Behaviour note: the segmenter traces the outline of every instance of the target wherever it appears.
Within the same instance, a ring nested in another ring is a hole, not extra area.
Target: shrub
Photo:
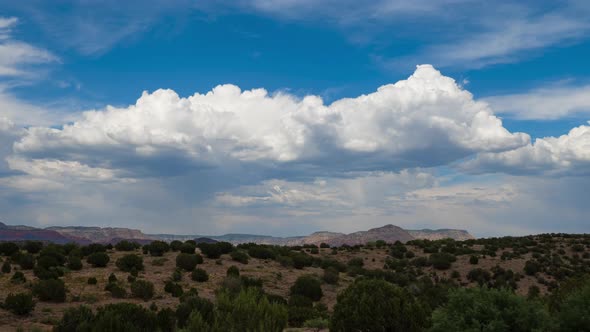
[[[144,280],[137,280],[131,284],[131,292],[134,297],[140,298],[146,301],[152,298],[154,294],[154,284],[151,282]]]
[[[316,277],[309,275],[299,276],[294,285],[290,289],[290,295],[299,295],[304,296],[314,301],[320,300],[323,294],[320,281]]]
[[[178,327],[185,327],[187,323],[192,312],[199,312],[204,319],[211,322],[214,316],[214,306],[212,302],[206,299],[199,297],[195,295],[189,295],[186,292],[185,296],[181,296],[181,302],[178,306],[176,310],[176,316],[178,323]]]
[[[41,266],[36,266],[33,271],[35,276],[42,280],[52,279],[56,279],[60,277],[60,273],[55,268],[51,268],[51,270],[40,267]]]
[[[539,271],[541,267],[539,263],[535,261],[531,260],[529,260],[525,262],[524,271],[527,275],[534,275]]]
[[[232,259],[233,260],[244,264],[248,264],[249,257],[246,252],[239,250],[238,250],[231,252],[230,255]]]
[[[261,259],[274,259],[276,255],[275,254],[271,249],[263,245],[254,245],[248,249],[248,255],[251,257]]]
[[[128,272],[132,272],[132,270],[139,271],[143,270],[144,266],[143,265],[143,258],[137,255],[133,254],[128,254],[116,260],[116,265],[121,271]]]
[[[313,330],[314,332],[318,332],[324,329],[330,328],[329,327],[330,323],[328,319],[318,317],[313,319],[308,320],[303,323],[303,327],[309,329]]]
[[[197,265],[203,263],[203,259],[200,255],[196,254],[193,254],[181,253],[177,255],[176,260],[176,267],[180,268],[186,271],[193,271]]]
[[[238,267],[232,265],[227,269],[226,276],[232,276],[239,277],[240,275],[240,271]]]
[[[11,282],[15,284],[21,284],[26,282],[26,278],[23,272],[19,271],[16,271],[11,278]]]
[[[362,280],[354,283],[338,295],[330,326],[330,331],[421,331],[428,323],[426,311],[412,296],[402,289],[383,280]]]
[[[302,269],[306,266],[311,266],[313,263],[313,257],[307,254],[303,253],[298,253],[291,255],[291,257],[293,262],[293,266],[297,269]]]
[[[2,273],[10,273],[12,269],[11,266],[10,262],[7,260],[3,262],[1,269]]]
[[[68,263],[67,267],[71,270],[81,270],[83,267],[81,260],[78,256],[72,256],[68,258]]]
[[[331,267],[325,269],[323,275],[323,280],[328,284],[337,284],[339,280],[339,273],[335,268]]]
[[[247,289],[242,291],[235,297],[223,292],[217,298],[218,313],[221,331],[255,331],[282,332],[287,324],[288,315],[287,310],[284,305],[269,302],[266,296],[261,296],[259,291],[255,289]]]
[[[39,241],[26,241],[23,246],[23,249],[27,251],[28,253],[35,254],[39,253],[43,247],[43,243]]]
[[[156,328],[158,323],[156,314],[140,305],[129,303],[117,303],[115,304],[111,304],[98,308],[96,315],[92,322],[92,331],[154,331]]]
[[[0,254],[4,255],[5,256],[10,256],[19,251],[21,249],[15,243],[11,242],[0,242]]]
[[[92,285],[96,285],[97,283],[98,282],[96,277],[89,277],[87,280],[87,284]]]
[[[501,330],[508,331],[542,331],[549,330],[550,320],[548,314],[540,303],[533,301],[528,301],[524,298],[517,295],[508,290],[502,290],[482,288],[454,289],[450,294],[448,304],[435,310],[432,316],[432,326],[431,331],[436,332],[441,331],[497,331]]]
[[[217,245],[217,243],[211,244],[213,243],[199,243],[198,246],[202,253],[209,258],[214,259],[216,259],[220,257],[222,253],[221,247]]]
[[[182,253],[190,254],[194,254],[195,252],[196,246],[194,243],[190,242],[185,242],[180,245],[179,250]]]
[[[191,279],[194,281],[201,282],[206,282],[209,278],[209,276],[205,270],[198,268],[194,270],[191,275]]]
[[[28,314],[34,309],[35,305],[31,293],[22,293],[14,294],[10,293],[6,298],[3,305],[3,308],[17,315],[23,316]]]
[[[557,316],[557,319],[559,327],[559,331],[569,332],[580,331],[588,331],[590,324],[590,283],[587,283],[585,286],[570,293],[563,301],[560,305],[560,310]]]
[[[169,244],[163,241],[154,241],[149,244],[148,248],[147,248],[151,256],[163,256],[164,253],[169,251],[170,249]]]
[[[175,313],[172,309],[168,308],[164,308],[158,312],[157,315],[157,325],[160,331],[165,332],[171,332],[176,331],[176,320]]]
[[[104,252],[97,252],[90,254],[87,258],[87,263],[91,264],[94,267],[106,267],[109,261],[110,261],[110,257]]]
[[[112,298],[124,298],[127,296],[127,292],[125,288],[124,288],[116,282],[110,282],[105,286],[105,290],[111,293]]]
[[[33,287],[33,294],[37,297],[42,301],[57,302],[64,302],[66,297],[66,290],[65,285],[63,281],[58,279],[39,280]]]
[[[21,255],[18,261],[18,263],[23,270],[30,270],[34,268],[35,264],[35,259],[33,255],[29,253],[28,253]]]
[[[53,329],[54,332],[70,332],[87,331],[91,331],[92,322],[94,319],[94,315],[91,309],[85,306],[80,306],[76,307],[71,307],[66,309],[61,319]]]
[[[182,271],[178,268],[174,270],[171,276],[172,281],[176,281],[177,282],[182,280]]]
[[[469,263],[473,265],[474,265],[478,264],[479,260],[477,256],[473,255],[472,255],[469,260]]]
[[[179,251],[181,246],[182,246],[183,242],[182,242],[178,240],[174,240],[170,242],[170,249],[175,252]]]
[[[164,288],[164,291],[171,294],[174,297],[180,297],[183,293],[183,289],[181,285],[172,281],[167,281]]]
[[[39,267],[45,269],[49,269],[53,267],[61,266],[62,264],[57,258],[53,256],[45,255],[46,256],[42,256],[38,257],[37,262],[37,267]]]
[[[133,251],[141,247],[140,246],[138,243],[125,240],[119,242],[115,245],[115,249],[118,251]]]
[[[445,270],[451,267],[452,262],[456,261],[456,257],[454,255],[447,253],[432,253],[429,258],[429,262],[435,269],[444,270]]]
[[[101,252],[106,252],[107,249],[105,245],[97,243],[91,243],[91,244],[81,247],[81,251],[83,256],[88,256],[94,253]]]

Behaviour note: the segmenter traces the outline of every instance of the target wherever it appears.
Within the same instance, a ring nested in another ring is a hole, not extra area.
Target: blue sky
[[[50,4],[44,1],[6,2],[0,4],[0,175],[0,204],[3,222],[36,225],[120,225],[155,232],[303,234],[322,229],[353,231],[393,222],[407,228],[452,227],[468,229],[479,236],[552,231],[583,232],[587,227],[588,206],[578,198],[589,179],[590,153],[590,65],[590,6],[584,1],[501,1],[493,3],[469,0],[412,1],[382,0],[369,2],[286,0],[218,1],[64,1]]]

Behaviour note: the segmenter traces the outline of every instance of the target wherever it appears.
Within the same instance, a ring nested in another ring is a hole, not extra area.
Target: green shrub
[[[308,298],[314,301],[320,300],[323,295],[321,287],[321,283],[316,277],[309,275],[303,275],[298,278],[295,283],[290,289],[290,295],[300,295]]]
[[[52,266],[53,267],[61,266],[62,264],[57,258],[53,256],[45,255],[46,256],[42,256],[38,257],[37,262],[37,267],[49,270]]]
[[[164,256],[162,255],[170,250],[170,246],[166,242],[162,241],[154,241],[149,244],[148,248],[147,248],[151,256]]]
[[[61,319],[54,327],[53,332],[72,332],[91,331],[92,322],[94,319],[94,315],[91,309],[84,305],[76,307],[71,307],[66,309]]]
[[[15,284],[21,284],[26,282],[26,278],[23,272],[19,271],[16,271],[11,278],[11,282]]]
[[[233,265],[229,267],[226,272],[226,276],[232,276],[239,277],[240,275],[240,271],[238,267]]]
[[[478,264],[479,260],[478,256],[472,255],[469,260],[469,263],[473,265],[474,265]]]
[[[10,256],[19,251],[21,249],[15,243],[11,242],[0,242],[0,254],[4,255],[5,256]]]
[[[34,309],[35,305],[31,293],[22,293],[14,294],[10,293],[6,298],[3,305],[3,308],[17,315],[23,316],[28,314]]]
[[[39,241],[26,241],[23,246],[23,249],[27,251],[28,253],[32,254],[36,254],[40,252],[43,247],[43,243]]]
[[[2,273],[10,273],[12,269],[11,266],[10,262],[7,260],[3,262],[1,269]]]
[[[81,259],[77,256],[70,256],[68,260],[68,262],[67,267],[71,270],[75,270],[73,271],[80,270],[84,267],[83,266]]]
[[[61,273],[56,268],[46,269],[39,266],[36,266],[33,271],[35,276],[42,280],[52,279],[56,279],[60,277]]]
[[[330,320],[323,318],[316,318],[305,321],[303,324],[303,327],[309,329],[314,330],[312,331],[318,332],[324,329],[328,329],[330,324]]]
[[[117,278],[115,274],[113,273],[111,273],[108,278],[108,283],[112,283],[117,282],[118,279]]]
[[[180,269],[176,268],[173,272],[171,277],[172,281],[173,281],[177,282],[182,280],[182,271]]]
[[[86,261],[94,267],[106,267],[109,261],[110,261],[110,257],[104,252],[97,252],[93,253],[88,256]]]
[[[445,270],[451,267],[452,262],[456,262],[456,258],[454,255],[447,253],[432,253],[429,258],[429,262],[435,269],[444,270]]]
[[[217,314],[219,318],[220,328],[221,331],[254,331],[277,332],[282,332],[287,325],[288,313],[285,306],[277,303],[270,303],[266,297],[261,295],[259,290],[251,288],[241,291],[236,297],[222,291],[217,298]]]
[[[170,249],[175,252],[179,251],[181,246],[182,246],[183,242],[182,242],[178,240],[174,240],[170,242]]]
[[[432,316],[432,332],[455,331],[544,331],[551,330],[549,316],[540,303],[533,301],[528,301],[524,298],[515,294],[508,290],[502,290],[482,288],[453,289],[449,296],[448,304],[435,310]]]
[[[144,280],[137,280],[131,284],[131,292],[134,297],[140,298],[146,301],[152,298],[154,294],[154,284],[151,282]]]
[[[558,330],[566,332],[583,331],[590,331],[590,283],[587,283],[586,285],[570,293],[560,304],[560,310],[557,316],[557,320],[559,328]]]
[[[196,246],[194,243],[190,242],[185,242],[180,245],[179,250],[182,253],[191,254],[195,254]]]
[[[426,311],[408,292],[383,280],[361,280],[354,283],[338,295],[331,321],[330,331],[351,331],[421,331],[427,326],[428,322]]]
[[[540,271],[541,267],[539,263],[535,261],[531,260],[529,260],[525,262],[524,271],[527,275],[534,275],[538,272]]]
[[[98,282],[96,277],[89,277],[87,280],[87,284],[92,285],[96,285],[97,283]]]
[[[138,243],[125,240],[119,242],[115,245],[115,249],[118,251],[133,251],[141,247],[140,246]]]
[[[116,260],[116,265],[120,270],[125,272],[140,271],[144,269],[143,262],[143,258],[137,255],[133,254],[128,254]]]
[[[222,254],[222,250],[220,246],[216,243],[200,243],[199,242],[198,247],[204,255],[211,259],[215,259],[219,258]]]
[[[183,293],[183,289],[181,285],[172,281],[167,281],[164,288],[164,291],[171,294],[174,297],[180,297]]]
[[[34,268],[35,264],[35,259],[33,255],[29,253],[28,253],[21,255],[18,261],[18,263],[23,270],[30,270]]]
[[[201,298],[195,295],[190,295],[186,292],[185,295],[181,297],[181,303],[178,305],[175,313],[177,318],[178,326],[182,328],[186,326],[189,320],[189,318],[192,312],[199,312],[202,316],[207,322],[213,323],[215,313],[215,309],[213,303],[207,299]]]
[[[157,325],[161,332],[172,332],[176,331],[176,320],[175,313],[172,309],[168,308],[164,308],[157,313]],[[194,331],[199,331],[198,329]]]
[[[237,250],[230,253],[232,260],[239,262],[243,264],[248,264],[249,258],[248,254],[245,252],[241,250]]]
[[[33,287],[33,294],[37,297],[42,301],[57,302],[64,302],[66,298],[66,290],[65,285],[63,281],[58,279],[39,280]]]
[[[124,298],[127,296],[127,292],[125,288],[124,288],[116,282],[110,282],[105,286],[105,290],[111,293],[112,298]]]
[[[196,268],[198,269],[193,270],[191,274],[191,279],[194,281],[201,282],[205,282],[209,280],[209,276],[206,271],[200,268]]]
[[[339,273],[335,268],[331,267],[325,269],[323,275],[323,279],[327,284],[331,284],[333,285],[338,283],[339,279]]]
[[[92,331],[128,331],[132,332],[147,331],[154,331],[158,325],[158,322],[156,314],[140,305],[129,303],[117,303],[115,304],[111,304],[98,308],[96,315],[92,322]]]
[[[180,268],[186,271],[193,271],[197,265],[203,263],[202,255],[194,254],[181,253],[177,255],[176,260],[176,267]]]

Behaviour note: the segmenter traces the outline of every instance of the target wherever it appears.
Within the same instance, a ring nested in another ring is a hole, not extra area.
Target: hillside
[[[428,314],[438,306],[445,305],[447,290],[459,288],[473,289],[480,285],[486,286],[483,291],[508,288],[524,298],[542,298],[546,301],[552,301],[551,294],[568,294],[558,292],[562,283],[568,283],[568,287],[579,287],[571,281],[590,272],[590,238],[586,235],[547,234],[537,236],[482,239],[463,241],[430,241],[414,240],[404,244],[374,244],[367,246],[289,248],[251,244],[234,247],[220,243],[206,245],[196,248],[188,242],[182,250],[199,259],[191,268],[181,263],[179,248],[146,245],[142,248],[128,244],[114,246],[51,246],[32,254],[22,247],[16,255],[12,246],[2,246],[3,261],[10,266],[10,272],[0,273],[0,291],[4,297],[10,293],[35,294],[35,303],[31,314],[17,315],[6,309],[0,309],[0,330],[13,331],[20,327],[27,331],[37,328],[48,332],[58,323],[66,310],[83,305],[95,311],[104,305],[127,303],[158,311],[166,309],[180,315],[183,303],[199,303],[211,306],[219,300],[219,289],[238,291],[255,288],[286,309],[288,327],[297,328],[305,321],[318,316],[330,319],[340,294],[358,279],[378,279],[403,288],[412,289],[407,294],[422,294],[415,299],[433,305]],[[299,278],[311,278],[317,281],[322,293],[313,299],[313,307],[288,301]],[[336,237],[359,241],[374,239],[376,235],[402,237],[408,235],[397,226],[389,225],[367,231]],[[36,285],[55,284],[47,280],[47,273],[58,273],[48,279],[63,280],[64,294],[58,288],[45,291]],[[140,262],[137,270],[125,270],[122,263],[130,254]],[[94,266],[90,257],[97,253],[104,253],[108,258],[104,267]],[[137,289],[137,279],[143,285],[152,285],[152,292],[140,293]],[[44,256],[59,257],[46,271],[47,260]],[[31,254],[33,264],[22,258]],[[72,265],[78,259],[81,265]],[[312,331],[302,329],[293,331]]]

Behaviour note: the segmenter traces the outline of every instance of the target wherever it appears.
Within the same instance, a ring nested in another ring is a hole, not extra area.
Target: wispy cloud
[[[489,104],[497,113],[518,119],[531,120],[553,120],[567,117],[586,116],[590,114],[590,85],[570,85],[556,84],[558,85],[547,86],[521,93],[493,96],[482,99]]]

